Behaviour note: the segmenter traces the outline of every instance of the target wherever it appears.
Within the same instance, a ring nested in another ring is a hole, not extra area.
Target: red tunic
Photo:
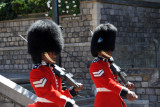
[[[110,68],[110,66],[109,62],[101,60],[98,58],[96,58],[93,62],[90,67],[90,74],[94,82],[97,89],[97,94],[95,98],[95,102],[94,107],[126,107],[126,105],[122,98],[121,98],[120,94],[123,87],[118,81],[118,79],[117,75],[113,74]]]
[[[64,107],[66,103],[67,100],[71,101],[72,96],[71,95],[69,91],[70,90],[62,90],[62,85],[61,83],[62,79],[60,77],[56,76],[54,72],[50,69],[52,68],[42,65],[41,65],[35,69],[32,69],[30,73],[30,82],[35,92],[38,97],[38,99],[36,103],[28,105],[30,106],[28,107]]]

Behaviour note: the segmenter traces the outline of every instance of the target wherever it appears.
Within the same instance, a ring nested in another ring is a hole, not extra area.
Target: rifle
[[[114,63],[114,61],[113,57],[112,57],[104,52],[105,51],[101,51],[101,52],[108,60],[110,64],[110,68],[114,74],[118,75],[119,76],[121,80],[127,88],[128,87],[129,87],[128,81],[124,78],[128,75],[124,72],[122,72],[120,67]]]
[[[73,76],[71,73],[67,73],[63,71],[66,70],[62,68],[55,64],[50,65],[53,67],[53,70],[57,76],[61,77],[63,79],[67,80],[72,86],[79,87],[79,86],[76,81],[72,78]]]

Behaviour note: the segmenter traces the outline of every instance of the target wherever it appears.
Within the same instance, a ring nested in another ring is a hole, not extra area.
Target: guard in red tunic
[[[39,20],[34,23],[29,29],[27,33],[28,35],[28,51],[35,65],[31,71],[30,74],[30,82],[37,96],[37,101],[33,104],[29,104],[29,107],[78,107],[75,103],[75,101],[71,98],[76,95],[78,91],[82,90],[83,86],[82,84],[78,83],[79,87],[70,87],[72,88],[66,90],[62,90],[62,83],[61,85],[62,80],[54,71],[52,66],[55,62],[56,58],[56,55],[60,53],[63,48],[63,40],[61,31],[58,25],[52,21],[50,20],[44,19],[46,20]]]
[[[93,35],[91,43],[91,52],[93,57],[96,57],[91,64],[90,69],[90,74],[95,84],[97,90],[97,94],[95,98],[95,103],[94,107],[126,107],[126,105],[122,97],[126,97],[128,100],[132,101],[136,99],[137,97],[137,95],[133,92],[129,90],[132,90],[134,86],[135,85],[129,82],[129,87],[127,88],[123,86],[119,83],[117,75],[113,73],[113,72],[110,68],[110,64],[108,61],[115,47],[115,43],[117,28],[113,25],[108,23],[106,24],[102,24],[97,27],[93,33]],[[107,58],[106,56],[107,54]]]

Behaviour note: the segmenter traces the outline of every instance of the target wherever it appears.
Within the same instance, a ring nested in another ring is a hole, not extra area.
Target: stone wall
[[[137,101],[133,102],[131,102],[125,101],[129,104],[132,104],[132,106],[127,106],[130,107],[159,107],[160,105],[160,88],[158,84],[160,83],[157,82],[159,79],[158,73],[159,74],[157,69],[153,69],[139,68],[141,69],[138,68],[134,69],[124,69],[122,70],[128,74],[127,80],[128,80],[135,84],[135,87],[133,91],[138,95],[138,97]],[[145,102],[149,102],[148,105],[144,106],[141,105],[145,105],[144,101]],[[138,102],[140,103],[135,103]]]
[[[27,51],[27,42],[22,39],[19,35],[21,35],[26,38],[26,31],[27,31],[29,26],[34,22],[39,19],[41,19],[44,17],[39,17],[41,18],[23,19],[14,20],[4,21],[0,21],[0,72],[29,72],[32,67],[31,57],[30,56]]]
[[[5,96],[0,94],[0,106],[3,107],[24,107],[20,105],[10,99],[6,98]]]
[[[133,90],[138,94],[139,98],[136,102],[130,102],[126,101],[129,107],[159,107],[159,86],[154,87],[153,85],[155,81],[158,81],[158,70],[150,69],[140,69],[143,68],[159,68],[159,41],[160,40],[159,33],[159,27],[160,29],[159,22],[160,24],[159,15],[160,11],[155,4],[149,4],[143,3],[137,4],[140,2],[129,3],[129,1],[124,3],[117,2],[112,0],[99,0],[99,2],[91,1],[81,1],[81,14],[75,17],[71,16],[60,16],[60,24],[66,29],[63,31],[65,40],[65,50],[62,54],[62,65],[69,71],[73,72],[77,81],[84,83],[85,89],[89,90],[92,89],[93,82],[90,77],[89,70],[89,65],[93,58],[90,53],[90,47],[91,35],[89,30],[94,30],[95,27],[101,23],[105,23],[109,22],[114,24],[118,29],[118,34],[116,42],[116,49],[113,55],[115,62],[123,68],[134,68],[130,71],[134,71],[137,67],[138,69],[135,73],[126,72],[130,74],[127,79],[136,84],[136,88]],[[151,74],[154,78],[150,78]],[[152,74],[153,70],[155,72]]]
[[[123,0],[119,1],[107,0],[101,0],[93,1],[81,0],[81,12],[77,17],[69,16],[60,16],[60,23],[64,28],[65,49],[64,50],[66,51],[62,53],[62,64],[67,70],[71,71],[76,75],[80,76],[82,79],[77,80],[85,82],[82,78],[86,78],[90,81],[89,69],[89,65],[93,58],[90,53],[90,47],[91,35],[90,30],[94,30],[95,27],[101,23],[108,23],[106,22],[113,23],[118,29],[118,34],[116,42],[116,48],[113,54],[116,63],[123,68],[134,68],[138,67],[155,68],[159,68],[159,62],[160,64],[159,55],[159,45],[158,41],[160,40],[159,34],[160,22],[159,15],[160,11],[157,4],[153,3],[146,3],[142,4],[142,2],[131,1],[129,0],[128,2]],[[86,84],[86,88],[90,90],[90,83]],[[82,72],[86,74],[80,74],[77,72]]]
[[[158,52],[159,54],[159,48],[157,51],[156,48],[155,40],[159,40],[159,31],[158,29],[160,28],[159,21],[159,15],[160,11],[159,8],[152,8],[145,4],[143,6],[138,4],[138,2],[134,2],[133,4],[128,4],[127,2],[123,4],[117,4],[115,1],[113,4],[106,2],[112,0],[101,0],[103,1],[101,11],[101,16],[100,23],[104,23],[109,22],[114,24],[118,29],[118,36],[116,42],[116,49],[114,53],[114,55],[116,59],[117,64],[121,65],[120,66],[129,68],[134,67],[152,67],[152,68],[156,67],[156,60],[160,60],[155,57]],[[159,45],[159,44],[160,43],[156,44]]]
[[[89,3],[85,4],[85,2],[82,2],[81,5],[81,14],[75,17],[71,16],[61,16],[60,19],[60,23],[64,28],[64,32],[63,30],[65,43],[64,51],[63,51],[61,56],[62,58],[62,65],[68,72],[72,72],[74,74],[74,78],[76,78],[78,82],[80,82],[84,83],[85,89],[91,89],[91,84],[94,82],[92,82],[90,77],[89,70],[90,63],[93,58],[91,57],[90,50],[90,45],[91,37],[90,30],[94,29],[93,28],[93,26],[91,23],[93,19],[92,13],[89,12],[94,8],[92,3]],[[97,24],[97,21],[96,22]]]

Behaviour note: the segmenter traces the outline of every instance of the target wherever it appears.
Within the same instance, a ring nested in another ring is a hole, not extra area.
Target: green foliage
[[[12,10],[17,14],[22,14],[31,13],[31,9],[28,4],[26,0],[14,0],[11,2],[12,6]]]
[[[66,15],[67,14],[72,15],[76,15],[80,13],[80,4],[79,0],[58,0],[59,14],[62,15]]]
[[[0,20],[7,20],[14,19],[18,15],[22,15],[26,14],[33,13],[48,12],[49,16],[52,12],[51,9],[51,7],[47,7],[47,2],[50,0],[0,0]],[[65,14],[71,15],[75,15],[73,16],[77,15],[80,11],[79,5],[80,6],[79,0],[58,0],[59,15],[67,15]],[[50,2],[50,6],[52,6],[51,4],[51,0]]]
[[[17,14],[22,14],[20,15],[31,13],[36,13],[49,11],[49,9],[48,9],[46,4],[48,0],[14,0],[11,2],[13,11]]]
[[[0,3],[0,20],[9,20],[14,18],[15,16],[16,18],[16,15],[14,11],[13,11],[11,7],[13,7],[11,5],[11,1],[13,0],[2,0]]]
[[[28,4],[31,9],[32,9],[32,13],[45,12],[49,11],[49,9],[47,7],[47,1],[49,0],[28,0]]]

